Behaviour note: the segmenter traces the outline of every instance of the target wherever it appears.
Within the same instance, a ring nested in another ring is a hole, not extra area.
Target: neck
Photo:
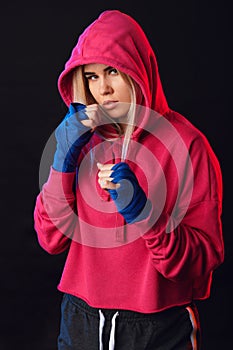
[[[126,130],[127,128],[127,124],[123,123],[119,123],[119,125],[121,129],[123,134],[125,135]]]

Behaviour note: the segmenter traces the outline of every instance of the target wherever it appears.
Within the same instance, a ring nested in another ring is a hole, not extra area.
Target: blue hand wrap
[[[56,170],[60,172],[74,172],[76,168],[77,164],[77,160],[82,148],[90,139],[92,135],[91,129],[85,126],[81,123],[81,119],[82,120],[88,119],[84,111],[86,106],[80,103],[72,103],[69,108],[69,110],[64,119],[61,123],[57,128],[55,132],[55,136],[57,141],[57,146],[56,151],[54,156],[53,167]]]
[[[121,184],[119,188],[115,190],[108,190],[112,199],[113,199],[116,205],[118,211],[125,219],[127,223],[132,223],[140,221],[147,217],[151,208],[151,202],[147,200],[147,198],[143,190],[140,186],[136,177],[129,167],[126,163],[121,162],[116,164],[112,168],[113,172],[111,173],[111,177],[113,178],[112,182]]]

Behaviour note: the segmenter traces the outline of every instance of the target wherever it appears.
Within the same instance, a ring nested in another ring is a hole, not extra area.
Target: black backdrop
[[[232,311],[231,296],[233,292],[232,272],[231,201],[231,158],[232,153],[231,138],[231,113],[230,109],[231,93],[232,38],[230,29],[230,1],[180,0],[149,1],[145,0],[140,3],[120,1],[97,1],[93,3],[83,1],[39,2],[10,2],[0,5],[1,47],[1,78],[0,82],[1,102],[1,156],[0,160],[1,168],[0,178],[1,188],[1,267],[0,350],[22,349],[27,350],[55,350],[59,324],[61,295],[56,289],[63,267],[65,254],[50,256],[40,248],[33,226],[33,212],[36,196],[39,190],[39,167],[41,155],[47,140],[65,111],[65,107],[58,93],[57,86],[57,79],[79,34],[105,9],[118,9],[131,15],[142,25],[156,53],[161,77],[167,99],[170,107],[183,114],[201,130],[205,133],[220,161],[223,173],[224,187],[223,220],[224,237],[226,249],[225,262],[215,273],[211,296],[207,301],[198,302],[203,331],[203,350],[232,349]]]

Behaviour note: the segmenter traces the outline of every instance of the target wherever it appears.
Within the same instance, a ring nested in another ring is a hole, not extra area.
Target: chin
[[[109,116],[113,119],[118,119],[116,120],[125,119],[127,116],[127,114],[129,110],[129,108],[125,109],[118,109],[106,111]]]

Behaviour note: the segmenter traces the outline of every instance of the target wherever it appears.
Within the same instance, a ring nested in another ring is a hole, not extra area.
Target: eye
[[[98,76],[96,75],[89,75],[85,77],[87,78],[85,79],[90,80],[97,80]]]
[[[109,69],[109,74],[113,75],[118,74],[118,73],[117,69],[113,68]]]

